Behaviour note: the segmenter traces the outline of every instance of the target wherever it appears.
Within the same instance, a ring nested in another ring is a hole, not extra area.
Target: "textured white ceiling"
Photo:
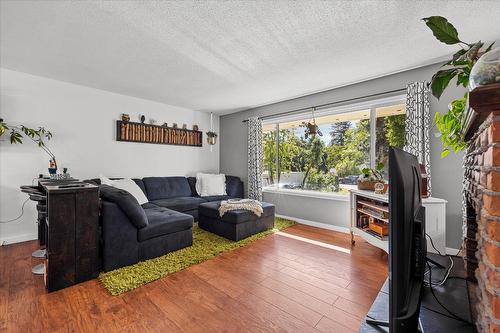
[[[439,43],[420,19],[425,16],[438,15],[446,16],[456,25],[463,40],[467,41],[500,39],[500,1],[5,1],[1,1],[0,63],[2,67],[197,110],[210,111],[223,114],[291,98],[427,64],[451,52],[453,48]]]

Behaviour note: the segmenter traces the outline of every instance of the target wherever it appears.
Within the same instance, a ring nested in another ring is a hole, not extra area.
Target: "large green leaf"
[[[431,89],[432,93],[435,97],[439,99],[451,80],[452,79],[457,75],[457,71],[459,71],[455,68],[450,69],[442,70],[441,70],[436,73],[432,78],[431,85]]]
[[[440,16],[433,16],[422,19],[431,30],[436,38],[440,41],[444,43],[449,45],[456,44],[461,42],[458,36],[458,33],[454,26],[445,18]]]

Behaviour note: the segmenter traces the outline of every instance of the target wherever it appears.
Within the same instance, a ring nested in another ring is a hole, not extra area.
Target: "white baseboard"
[[[350,233],[350,229],[346,227],[344,227],[323,223],[312,221],[307,220],[299,218],[292,217],[278,214],[276,214],[276,217],[292,220],[298,222],[298,223],[316,227],[335,231],[345,233]]]
[[[446,250],[446,254],[449,255],[457,255],[457,254],[459,250],[459,249],[452,248],[446,247],[445,250]]]
[[[0,238],[0,246],[29,241],[38,239],[38,235],[36,234],[21,234],[23,235],[18,235],[10,237],[4,237]]]

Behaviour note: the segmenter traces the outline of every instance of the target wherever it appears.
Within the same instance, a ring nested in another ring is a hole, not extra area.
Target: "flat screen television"
[[[419,315],[426,260],[425,209],[422,205],[421,196],[421,176],[419,164],[415,156],[396,148],[391,148],[389,154],[389,320],[388,324],[390,332],[417,332],[419,325]]]

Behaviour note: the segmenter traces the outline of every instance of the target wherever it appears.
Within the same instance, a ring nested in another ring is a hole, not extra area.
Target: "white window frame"
[[[371,168],[375,168],[376,160],[376,109],[397,104],[404,104],[406,101],[406,94],[397,95],[371,100],[331,107],[320,109],[316,109],[314,113],[316,118],[337,114],[341,114],[363,110],[369,110],[370,118],[370,149],[369,156]],[[263,120],[263,125],[270,124],[275,125],[276,135],[276,175],[277,183],[263,188],[263,192],[273,193],[280,192],[284,194],[295,194],[303,196],[344,200],[346,195],[335,193],[331,193],[309,190],[279,189],[280,174],[279,165],[279,124],[292,121],[303,120],[307,120],[311,115],[312,107],[311,110],[299,113],[274,117]]]

